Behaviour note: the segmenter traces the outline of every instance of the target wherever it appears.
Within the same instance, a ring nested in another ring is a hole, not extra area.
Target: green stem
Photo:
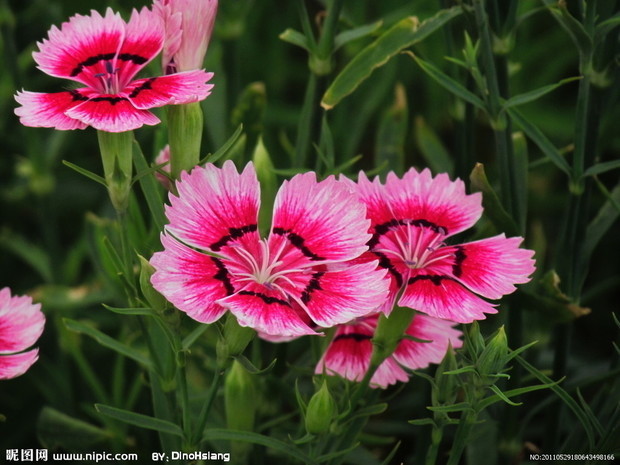
[[[428,449],[425,461],[425,465],[435,465],[437,458],[443,435],[443,426],[433,426],[431,434],[431,444]]]
[[[199,444],[203,436],[210,410],[212,406],[222,379],[222,370],[216,369],[205,401],[199,416],[198,424],[192,443],[194,446]]]
[[[476,421],[477,415],[474,411],[467,411],[462,414],[454,439],[453,445],[447,465],[458,465],[461,457],[466,447],[474,425]]]
[[[295,147],[294,166],[298,168],[302,168],[306,165],[306,161],[311,144],[312,135],[314,132],[315,120],[315,116],[317,105],[318,91],[317,93],[318,83],[318,77],[312,72],[309,77],[303,104],[297,129],[297,138]]]

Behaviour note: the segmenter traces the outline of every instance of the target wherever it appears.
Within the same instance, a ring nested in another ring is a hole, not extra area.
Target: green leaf
[[[160,191],[161,187],[153,174],[152,176],[143,176],[137,179],[146,201],[150,212],[157,230],[162,231],[167,221],[164,212],[164,203]],[[133,162],[137,173],[145,172],[150,169],[138,142],[134,140],[132,150]]]
[[[68,161],[64,160],[61,162],[66,166],[70,168],[88,178],[106,187],[108,186],[104,178],[90,171],[80,167]]]
[[[531,374],[542,382],[549,385],[549,387],[564,403],[575,415],[580,422],[586,433],[590,450],[594,450],[595,446],[594,432],[592,426],[586,413],[581,409],[577,403],[565,390],[555,383],[542,372],[527,362],[526,360],[517,355],[516,360],[520,364]]]
[[[386,173],[391,170],[400,175],[404,172],[405,164],[405,143],[408,130],[408,112],[405,88],[401,83],[397,83],[395,90],[395,96],[393,105],[386,111],[380,120],[376,138],[374,166],[384,166],[383,173]]]
[[[556,385],[560,383],[563,379],[555,382],[535,385],[531,386],[527,386],[520,388],[509,390],[502,393],[504,397],[510,398],[525,394],[531,392],[545,389],[549,389],[552,385]],[[491,405],[504,399],[498,395],[494,395],[486,398],[481,401],[478,405],[479,409],[481,410],[485,409]]]
[[[367,25],[357,27],[343,32],[337,35],[334,40],[334,51],[338,50],[342,46],[349,42],[365,37],[374,33],[382,26],[383,22],[382,19],[378,21]]]
[[[318,463],[298,448],[293,445],[283,441],[256,433],[245,431],[240,431],[234,430],[213,428],[206,431],[203,440],[207,441],[226,440],[248,442],[264,446],[283,453],[298,460],[302,463],[309,465],[318,465]]]
[[[595,46],[604,40],[608,33],[609,33],[616,27],[620,25],[620,13],[617,14],[606,20],[597,25],[594,32],[594,39],[593,39]]]
[[[182,350],[188,350],[193,344],[210,326],[206,324],[200,324],[184,338],[182,342]]]
[[[64,317],[63,322],[66,328],[72,331],[90,336],[103,346],[113,350],[137,362],[148,369],[152,369],[152,363],[147,357],[137,350],[115,339],[96,329],[81,322]]]
[[[435,423],[433,419],[429,418],[421,418],[423,419],[419,419],[409,420],[408,423],[415,426],[426,426],[428,425],[435,426]]]
[[[226,159],[231,158],[233,153],[237,152],[237,145],[244,140],[242,138],[243,130],[243,126],[244,125],[240,124],[235,131],[227,141],[213,154],[209,154],[204,158],[200,162],[201,165],[207,162],[214,163],[222,158]]]
[[[470,91],[457,81],[452,78],[430,63],[425,61],[413,54],[408,54],[413,58],[423,71],[439,84],[453,94],[479,108],[485,110],[485,103],[476,95]]]
[[[308,40],[305,35],[300,32],[290,28],[285,29],[278,37],[282,40],[288,43],[295,45],[304,49],[310,52],[312,48],[311,44]]]
[[[556,2],[558,6],[549,8],[549,9],[552,14],[569,35],[575,44],[581,55],[587,56],[591,53],[593,44],[592,39],[581,22],[571,15],[567,8],[565,2]]]
[[[488,387],[494,392],[497,397],[509,405],[514,406],[519,406],[523,404],[521,403],[516,403],[510,400],[508,396],[504,393],[495,385],[492,385]]]
[[[65,414],[51,407],[46,406],[42,410],[37,421],[36,428],[37,436],[43,446],[50,449],[62,448],[71,451],[78,451],[90,449],[110,439],[112,435],[110,432],[84,421]]]
[[[151,308],[118,308],[109,306],[105,304],[102,304],[104,308],[110,311],[118,314],[127,315],[131,315],[154,316],[158,316],[157,312],[156,312]]]
[[[518,207],[517,211],[523,213],[516,220],[520,235],[526,230],[528,178],[528,163],[529,159],[528,154],[527,140],[522,132],[514,132],[512,135],[512,141],[514,153],[515,185],[516,204]]]
[[[449,9],[439,11],[436,15],[420,23],[416,17],[407,17],[394,25],[352,59],[338,76],[334,80],[323,96],[321,104],[327,110],[331,109],[345,97],[353,92],[362,82],[368,78],[373,71],[388,62],[391,58],[402,50],[419,42],[440,28],[445,24],[462,13],[462,7],[454,7]]]
[[[446,172],[452,176],[454,173],[454,163],[449,153],[435,132],[426,123],[422,116],[418,116],[415,120],[414,132],[417,145],[421,153],[431,170],[436,173]]]
[[[616,169],[620,168],[620,160],[614,160],[606,162],[599,163],[592,166],[585,171],[583,175],[584,177],[597,175]]]
[[[231,357],[238,362],[243,366],[245,370],[254,375],[266,373],[272,369],[277,361],[277,359],[273,359],[269,365],[262,369],[257,367],[246,357],[242,355],[238,355]]]
[[[557,83],[544,86],[537,89],[514,96],[503,102],[502,107],[506,109],[534,101],[563,85],[583,78],[580,76],[563,79]]]
[[[467,410],[472,410],[472,405],[468,402],[462,402],[457,404],[438,406],[427,406],[427,409],[436,412],[446,413],[466,411]]]
[[[520,126],[525,133],[539,148],[547,158],[551,161],[563,172],[570,176],[571,169],[568,163],[564,158],[559,151],[540,130],[540,129],[530,122],[519,112],[514,108],[508,108],[507,111],[514,122]]]
[[[620,213],[614,204],[620,203],[620,181],[611,192],[607,202],[603,205],[594,219],[590,223],[587,228],[584,243],[583,252],[586,259],[585,263],[589,263],[589,258],[602,238],[616,221],[620,215]]]
[[[317,458],[317,462],[320,463],[327,462],[333,459],[347,454],[358,448],[360,444],[359,442],[352,443],[352,445],[345,449],[330,453],[322,455]]]
[[[177,425],[171,422],[164,420],[122,409],[102,404],[95,404],[95,409],[102,414],[126,423],[143,428],[183,437],[184,434],[182,429]]]
[[[504,231],[509,236],[515,236],[519,235],[519,230],[513,219],[505,210],[495,191],[488,181],[483,165],[478,162],[470,174],[471,188],[474,192],[482,192],[483,196],[482,202],[484,209],[484,213],[492,222],[498,231]]]
[[[53,281],[53,273],[50,258],[44,249],[33,243],[28,241],[22,237],[7,230],[0,231],[0,246],[14,254],[37,271],[43,280],[49,283]]]

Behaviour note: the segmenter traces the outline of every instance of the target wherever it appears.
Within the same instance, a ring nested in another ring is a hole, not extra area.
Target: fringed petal
[[[80,90],[53,93],[38,93],[26,91],[18,92],[15,97],[16,100],[21,106],[14,110],[16,115],[19,116],[21,124],[31,127],[41,127],[54,128],[58,130],[64,130],[83,129],[87,127],[87,124],[77,119],[67,116],[66,111],[82,103],[88,97],[84,97]]]

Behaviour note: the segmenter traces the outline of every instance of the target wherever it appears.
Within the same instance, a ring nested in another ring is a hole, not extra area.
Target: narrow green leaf
[[[519,406],[523,404],[521,402],[517,403],[510,400],[508,396],[504,393],[495,385],[492,385],[488,387],[494,392],[497,397],[509,405],[514,406]]]
[[[597,25],[594,32],[594,37],[593,41],[596,47],[599,43],[603,41],[608,34],[616,27],[620,25],[620,13],[619,13],[606,20]]]
[[[521,213],[516,220],[519,231],[522,235],[526,228],[528,191],[528,166],[529,160],[527,142],[525,135],[521,132],[514,132],[512,135],[512,140],[514,155],[514,162],[513,166],[515,170],[515,190],[517,211]]]
[[[278,37],[282,40],[288,43],[295,45],[304,49],[310,52],[311,50],[311,45],[308,41],[305,35],[300,32],[290,28],[285,29]]]
[[[440,28],[445,24],[462,13],[462,8],[459,6],[439,11],[436,15],[420,23],[416,17],[407,17],[394,25],[352,59],[332,83],[323,96],[321,104],[327,110],[331,109],[345,97],[353,92],[362,82],[368,78],[373,71],[388,62],[391,58],[402,50],[419,42]]]
[[[520,126],[525,133],[539,148],[543,153],[550,160],[563,172],[570,176],[571,169],[568,163],[564,158],[559,151],[540,130],[540,129],[530,122],[519,112],[514,108],[510,108],[506,110],[514,122]]]
[[[350,446],[348,448],[327,454],[322,455],[317,458],[317,462],[320,463],[327,462],[335,458],[343,456],[351,452],[359,447],[359,442],[355,442]]]
[[[423,60],[419,57],[413,54],[408,54],[413,58],[423,71],[444,88],[456,96],[470,103],[480,109],[485,109],[485,104],[479,97],[470,91],[457,81],[452,78],[431,63]]]
[[[84,421],[65,414],[53,408],[45,406],[42,410],[37,421],[36,428],[37,436],[43,445],[47,448],[56,449],[60,447],[69,450],[82,450],[87,449],[111,439],[112,433]]]
[[[200,324],[184,338],[182,342],[182,350],[188,350],[193,344],[210,326],[206,324]]]
[[[182,437],[184,433],[182,429],[177,425],[171,422],[164,420],[122,409],[102,404],[95,404],[95,409],[102,414],[126,423],[143,428],[157,431]]]
[[[246,357],[242,355],[238,355],[231,357],[242,365],[246,371],[253,375],[262,374],[266,373],[272,369],[277,361],[277,359],[273,359],[265,368],[261,369],[257,367]]]
[[[53,281],[53,274],[50,258],[46,251],[42,248],[28,241],[19,235],[12,233],[8,230],[0,231],[0,246],[16,255],[40,274],[41,278],[48,283]]]
[[[553,385],[557,385],[563,380],[558,380],[560,381],[555,382],[536,385],[519,388],[506,391],[502,392],[504,396],[510,398],[525,394],[531,392],[545,389],[549,389]],[[481,401],[478,405],[479,409],[482,410],[503,399],[498,395],[494,395],[486,398]]]
[[[515,236],[519,235],[519,230],[512,217],[506,211],[502,205],[498,196],[493,188],[488,181],[483,164],[477,163],[470,175],[471,187],[474,192],[482,192],[483,196],[482,202],[484,209],[484,213],[499,231],[504,231],[509,236]]]
[[[613,170],[620,168],[620,160],[614,160],[606,162],[599,163],[592,166],[585,171],[583,175],[584,177],[597,175]]]
[[[568,78],[563,79],[557,83],[547,85],[534,90],[530,91],[514,96],[503,102],[502,107],[506,109],[534,101],[563,85],[583,78],[580,76]]]
[[[382,25],[384,21],[380,20],[370,24],[357,27],[343,32],[337,35],[334,40],[334,51],[337,50],[344,45],[350,42],[370,35],[376,32]]]
[[[244,125],[240,124],[235,131],[227,141],[213,154],[209,154],[201,160],[199,164],[203,164],[207,162],[214,163],[222,158],[226,159],[231,158],[231,154],[235,152],[237,144],[241,141],[242,136],[243,132],[243,126]]]
[[[369,416],[377,415],[382,413],[386,411],[388,407],[388,403],[379,403],[363,408],[359,409],[348,419],[359,418]]]
[[[577,403],[565,390],[555,383],[548,377],[521,357],[517,355],[516,359],[527,371],[542,382],[550,385],[549,387],[565,404],[575,415],[583,427],[586,433],[590,450],[594,450],[595,444],[594,433],[593,428],[586,413],[581,409]]]
[[[436,173],[445,172],[453,176],[454,172],[454,163],[449,153],[437,135],[426,123],[422,116],[418,116],[415,120],[414,132],[417,145],[421,153],[431,170]]]
[[[472,410],[472,405],[468,402],[462,402],[456,404],[440,406],[427,406],[427,409],[436,412],[446,413],[466,411],[467,410]]]
[[[435,423],[433,419],[429,418],[421,418],[423,419],[419,419],[409,420],[408,423],[415,426],[425,426],[429,425],[431,426],[435,426]]]
[[[108,186],[104,178],[90,171],[80,167],[66,160],[63,160],[62,163],[66,166],[70,168],[88,178],[106,187]]]
[[[582,55],[589,55],[592,50],[592,40],[582,23],[572,16],[564,2],[560,2],[557,7],[548,8],[552,14],[569,35]]]
[[[81,322],[72,319],[64,318],[63,321],[66,328],[72,331],[90,336],[103,346],[113,350],[137,362],[148,369],[152,369],[152,363],[147,357],[137,350],[115,339],[96,329]]]
[[[298,460],[302,463],[309,465],[318,465],[318,463],[298,448],[293,445],[283,441],[256,433],[245,431],[241,431],[226,429],[213,428],[206,431],[203,440],[207,441],[224,440],[239,441],[252,443],[264,446],[286,454]]]
[[[590,223],[587,228],[584,242],[583,251],[584,259],[583,263],[589,263],[591,256],[599,242],[617,220],[620,215],[620,213],[614,204],[620,204],[620,181],[612,190],[607,201],[601,208],[596,216]]]
[[[110,311],[118,314],[129,315],[155,316],[158,316],[157,312],[156,312],[151,308],[118,308],[109,306],[105,304],[102,304],[104,308]]]
[[[577,389],[576,392],[580,403],[584,411],[590,420],[591,423],[596,430],[599,436],[603,436],[605,432],[603,427],[598,419],[595,415],[591,408],[588,404],[583,397],[580,389]]]
[[[138,182],[146,200],[148,208],[150,212],[157,230],[162,231],[167,221],[164,212],[164,203],[160,191],[160,187],[154,175],[138,177]],[[133,162],[137,173],[147,172],[150,168],[146,160],[138,142],[134,140],[132,150]]]

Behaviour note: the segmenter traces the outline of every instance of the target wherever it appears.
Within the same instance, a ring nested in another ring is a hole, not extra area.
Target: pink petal
[[[396,361],[402,365],[410,369],[418,369],[427,367],[431,363],[437,364],[441,362],[448,348],[450,342],[453,348],[458,348],[462,346],[462,341],[459,339],[462,334],[460,330],[454,329],[454,322],[433,318],[418,312],[407,330],[406,334],[422,340],[427,340],[432,342],[418,342],[407,339],[403,339],[399,344],[393,355]]]
[[[371,183],[362,172],[358,181],[358,191],[362,200],[368,206],[368,213],[375,229],[385,227],[395,220],[414,220],[421,223],[425,223],[434,230],[445,231],[447,236],[455,234],[473,226],[482,214],[481,193],[466,195],[464,182],[459,179],[451,181],[445,172],[432,178],[430,170],[426,169],[419,173],[412,167],[400,180],[392,171],[388,174],[385,185],[381,184],[377,177]]]
[[[304,287],[287,290],[290,294],[296,295],[301,304],[316,324],[325,328],[345,323],[373,312],[384,303],[388,290],[389,282],[385,277],[385,270],[377,270],[376,261],[354,265],[344,266],[337,270],[317,271],[307,276]],[[295,280],[296,276],[291,274],[290,279]]]
[[[179,196],[170,195],[170,206],[165,209],[170,223],[166,228],[174,235],[189,245],[219,253],[225,246],[237,243],[258,244],[257,222],[260,197],[260,188],[253,165],[249,163],[240,175],[232,161],[226,161],[221,169],[211,164],[194,168],[190,174],[182,172],[180,181],[176,185]]]
[[[498,236],[460,245],[442,248],[436,251],[441,254],[450,253],[450,257],[433,264],[428,267],[438,274],[447,274],[454,277],[473,291],[487,298],[497,299],[516,290],[515,284],[527,283],[535,269],[532,250],[518,248],[523,239],[519,237],[506,238],[504,234]]]
[[[47,127],[62,130],[84,129],[88,125],[78,120],[70,117],[65,114],[67,110],[81,103],[85,97],[80,92],[79,90],[54,93],[39,93],[24,91],[16,93],[15,99],[21,106],[15,109],[15,114],[20,117],[20,121],[23,125],[33,127]]]
[[[288,240],[292,249],[296,248],[310,261],[327,260],[346,260],[355,258],[367,250],[366,243],[371,236],[367,233],[370,224],[365,215],[365,208],[346,184],[331,177],[321,182],[317,182],[315,174],[311,172],[294,176],[290,181],[284,182],[275,199],[272,232],[270,239],[270,248],[277,248],[278,237]]]
[[[289,302],[280,292],[269,289],[266,286],[250,281],[246,287],[223,299],[218,300],[219,304],[230,310],[235,316],[241,326],[250,327],[268,336],[285,337],[309,335],[317,335],[315,331],[311,329],[301,316],[294,303]]]
[[[174,56],[174,60],[177,70],[182,71],[197,69],[201,68],[206,54],[214,25],[217,12],[218,4],[218,0],[204,0],[200,1],[190,0],[170,0],[169,4],[174,12],[180,12],[182,16],[182,40],[177,51]]]
[[[372,345],[371,341],[376,325],[376,318],[363,319],[360,324],[352,324],[339,326],[331,342],[316,367],[315,373],[319,374],[324,372],[331,375],[337,374],[348,380],[355,381],[361,381],[369,368],[372,350]]]
[[[40,69],[52,76],[76,80],[96,89],[100,83],[100,79],[94,75],[107,73],[106,62],[114,59],[125,37],[125,24],[120,15],[108,7],[104,18],[98,12],[91,10],[91,16],[76,15],[61,25],[61,30],[54,26],[49,30],[48,37],[38,44],[40,52],[34,52],[33,56]]]
[[[128,82],[157,55],[162,50],[164,42],[164,25],[163,21],[159,15],[145,7],[138,11],[133,9],[131,17],[126,26],[126,33],[116,61],[116,66],[118,70],[118,78],[121,85]]]
[[[373,375],[370,382],[370,387],[379,387],[384,389],[391,385],[395,384],[398,382],[408,382],[409,376],[398,364],[392,357],[389,357],[381,363]]]
[[[28,296],[11,296],[9,288],[4,288],[0,290],[0,354],[7,353],[18,352],[26,349],[34,344],[42,334],[45,322],[45,318],[40,309],[41,305],[32,303],[32,298]]]
[[[17,377],[25,373],[38,359],[38,349],[35,348],[29,351],[17,354],[5,355],[0,354],[0,379],[9,379]]]
[[[151,276],[151,281],[155,289],[163,295],[179,309],[185,312],[195,320],[206,323],[211,323],[217,320],[227,311],[215,301],[231,294],[234,290],[228,271],[222,261],[214,257],[200,253],[180,243],[176,240],[164,234],[161,239],[164,246],[164,251],[155,253],[150,261],[156,272]]]
[[[495,306],[478,297],[472,293],[452,277],[434,274],[425,270],[417,270],[418,274],[409,278],[405,291],[398,304],[402,306],[409,307],[434,317],[461,323],[466,323],[485,318],[485,313],[497,313]]]
[[[205,84],[214,74],[199,70],[175,74],[138,80],[131,82],[129,86],[125,88],[124,92],[129,98],[135,107],[141,109],[146,109],[163,106],[169,104],[184,104],[199,101],[204,99],[209,95],[213,85]]]
[[[164,22],[165,26],[165,36],[164,47],[162,51],[162,70],[164,74],[171,74],[176,72],[176,67],[173,61],[173,57],[178,51],[181,45],[182,37],[182,24],[183,16],[181,12],[174,12],[168,0],[154,0],[153,7],[154,11],[158,13]]]
[[[155,115],[148,111],[135,108],[127,97],[123,95],[116,95],[98,94],[92,91],[88,93],[90,99],[70,108],[66,112],[67,116],[78,120],[96,129],[108,132],[123,132],[133,130],[145,125],[157,125],[160,121]]]

